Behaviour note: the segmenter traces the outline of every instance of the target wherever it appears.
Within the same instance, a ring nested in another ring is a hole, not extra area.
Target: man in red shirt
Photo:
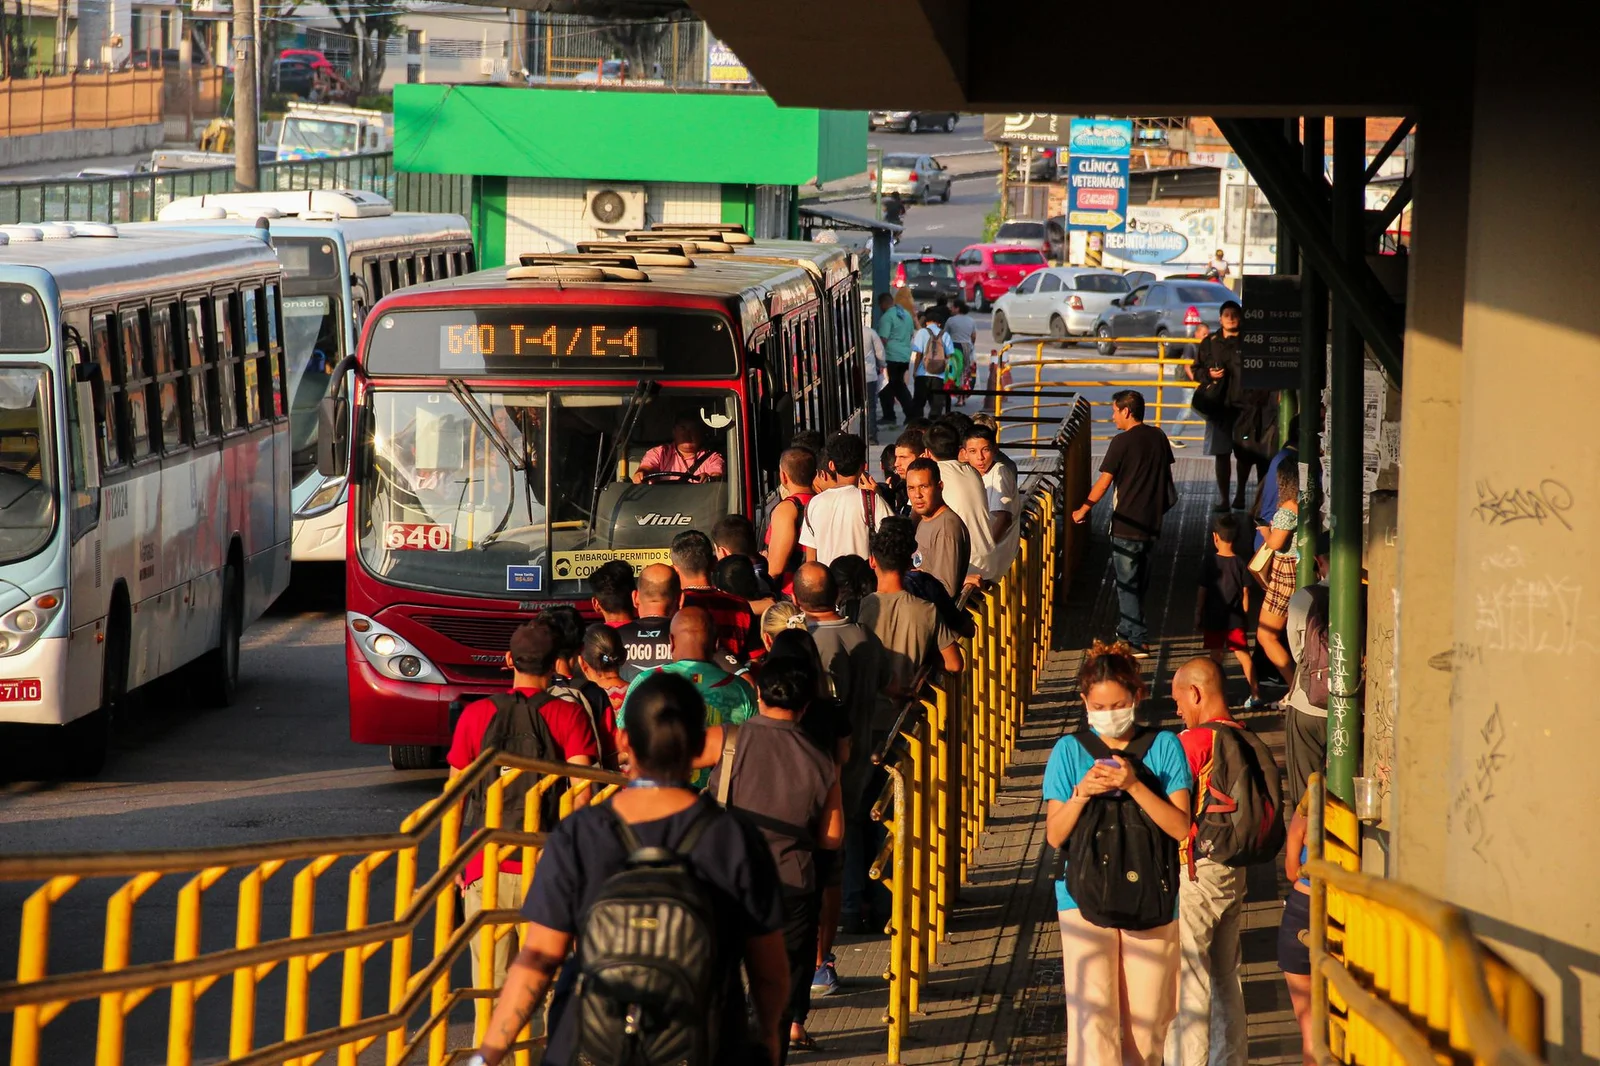
[[[1170,1029],[1164,1061],[1171,1066],[1244,1066],[1247,1048],[1245,1007],[1240,976],[1240,938],[1247,871],[1200,857],[1185,865],[1187,876],[1180,876],[1179,916],[1180,964],[1178,1016]],[[1191,832],[1183,850],[1188,860],[1201,810],[1207,802],[1207,791],[1199,783],[1209,777],[1215,735],[1206,722],[1241,728],[1228,712],[1221,666],[1208,656],[1192,659],[1177,670],[1172,681],[1172,694],[1186,728],[1179,736],[1195,780]]]
[[[535,619],[519,627],[512,635],[505,662],[513,674],[512,693],[527,699],[538,699],[550,686],[560,645],[559,633],[546,619]],[[564,699],[545,699],[537,709],[556,745],[559,758],[575,765],[594,765],[599,752],[590,719],[581,706]],[[447,757],[451,781],[482,752],[484,739],[498,711],[493,699],[481,699],[467,706],[458,721]],[[520,852],[513,852],[500,862],[495,909],[520,908],[523,899]],[[481,850],[468,861],[461,879],[465,918],[469,921],[483,908],[482,887],[484,860]],[[496,985],[503,984],[507,967],[517,950],[515,930],[495,945],[494,969]],[[470,940],[475,974],[479,952],[479,937]],[[506,824],[511,824],[511,810],[506,810]]]
[[[711,614],[716,630],[718,646],[741,661],[748,657],[750,636],[755,626],[754,616],[747,601],[715,588],[712,582],[712,571],[716,563],[715,551],[710,538],[698,530],[687,530],[674,537],[671,547],[671,562],[679,577],[682,590],[682,607],[702,607]]]

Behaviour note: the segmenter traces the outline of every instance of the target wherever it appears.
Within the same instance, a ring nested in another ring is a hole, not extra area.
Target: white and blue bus
[[[345,479],[325,479],[316,472],[317,407],[333,371],[345,357],[354,355],[365,310],[390,293],[415,284],[458,276],[475,270],[475,258],[467,220],[452,214],[400,213],[381,195],[357,190],[310,190],[289,192],[231,193],[181,198],[164,207],[152,227],[179,226],[213,232],[251,233],[260,218],[266,217],[285,272],[283,308],[293,450],[294,561],[345,561]]]
[[[130,690],[191,665],[209,703],[228,704],[237,685],[240,635],[288,585],[290,569],[290,420],[280,303],[283,283],[280,261],[263,236],[127,232],[107,224],[54,224],[0,227],[0,721],[45,727],[55,771],[73,776],[95,774],[104,760],[112,714]]]

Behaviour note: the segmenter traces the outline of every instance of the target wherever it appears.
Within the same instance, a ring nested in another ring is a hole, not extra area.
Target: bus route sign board
[[[1240,353],[1244,388],[1271,390],[1296,389],[1300,388],[1301,339],[1302,317],[1299,275],[1248,275],[1242,278],[1241,302],[1244,307]]]

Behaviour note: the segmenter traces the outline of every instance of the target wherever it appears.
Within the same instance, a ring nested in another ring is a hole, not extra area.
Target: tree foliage
[[[328,0],[326,6],[344,34],[351,40],[352,77],[358,96],[377,93],[386,65],[386,43],[388,38],[404,32],[404,26],[395,10],[385,3],[360,0]]]

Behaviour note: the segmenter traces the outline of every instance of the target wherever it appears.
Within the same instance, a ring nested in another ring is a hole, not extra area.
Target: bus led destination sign
[[[445,369],[453,365],[478,365],[485,357],[602,358],[633,358],[652,359],[656,356],[657,330],[623,322],[550,324],[530,321],[499,323],[449,323],[440,327],[440,363]]]

